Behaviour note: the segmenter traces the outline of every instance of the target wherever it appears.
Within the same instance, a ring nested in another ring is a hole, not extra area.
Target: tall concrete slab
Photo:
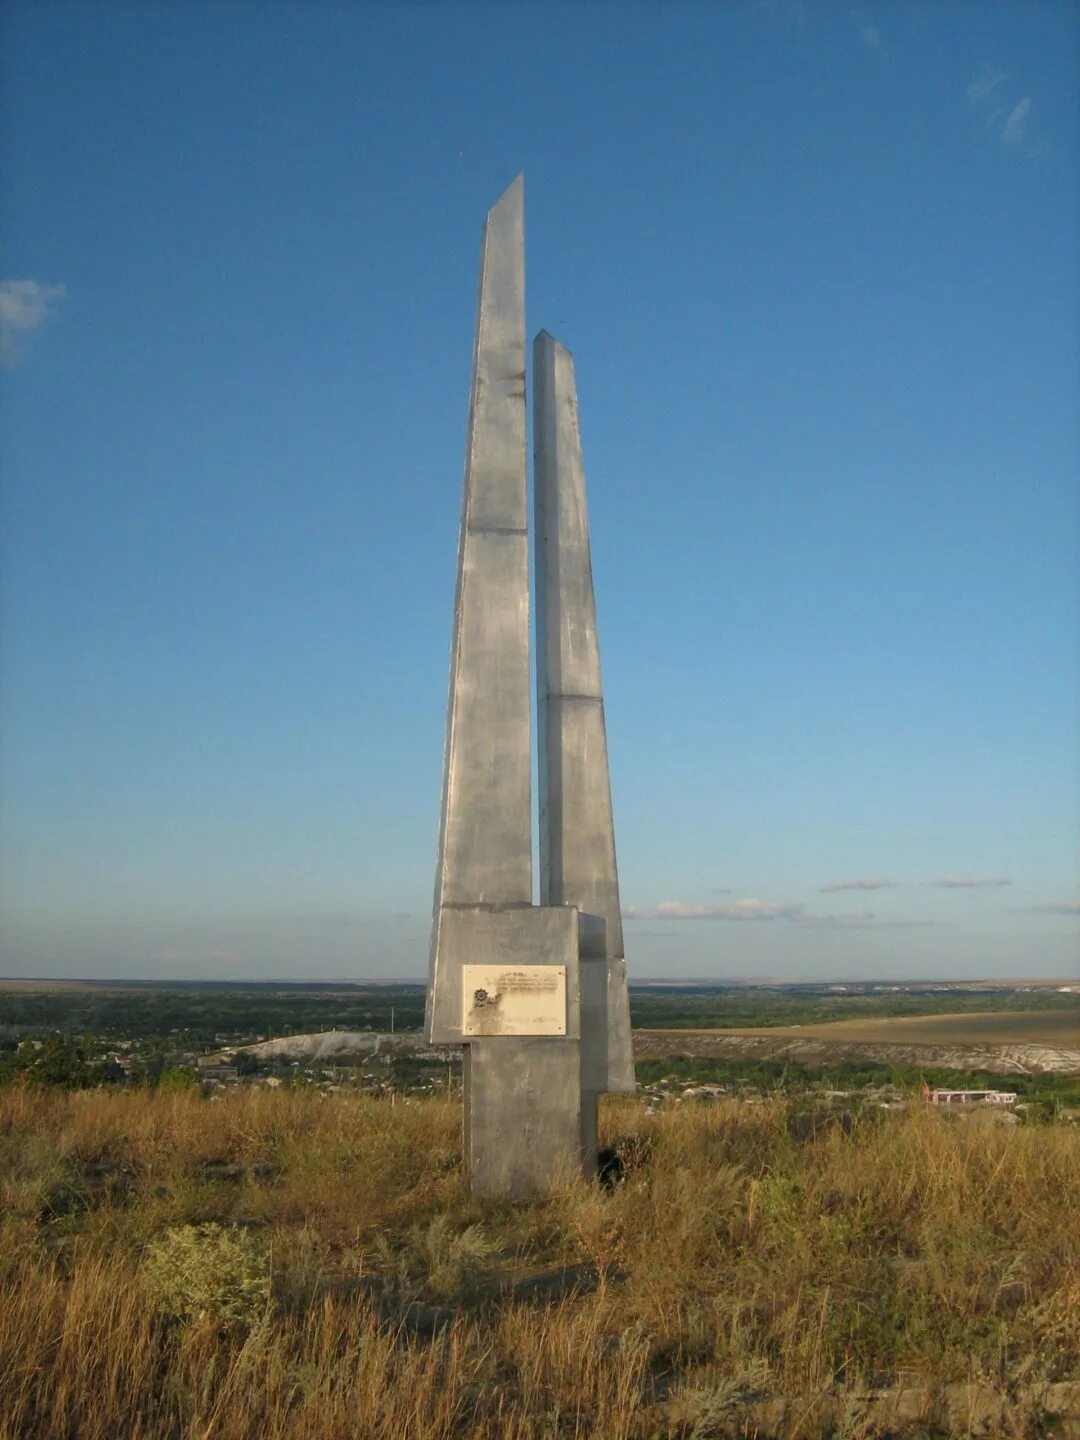
[[[561,1175],[581,1171],[587,1146],[582,1111],[581,985],[578,912],[571,905],[532,906],[531,728],[528,522],[525,429],[523,190],[520,176],[488,213],[483,240],[459,548],[427,1008],[427,1033],[431,1042],[465,1044],[465,1151],[473,1194],[516,1199],[547,1188]]]
[[[520,175],[489,211],[483,234],[459,544],[426,1021],[432,1041],[453,1042],[461,1037],[460,992],[455,973],[460,962],[445,953],[443,916],[448,908],[532,904],[531,731],[524,299],[523,182]]]
[[[573,362],[570,352],[544,330],[534,340],[534,462],[539,738],[540,892],[541,905],[573,905],[581,912],[580,951],[584,1090],[588,1092],[634,1091],[634,1079],[628,999],[584,473]]]

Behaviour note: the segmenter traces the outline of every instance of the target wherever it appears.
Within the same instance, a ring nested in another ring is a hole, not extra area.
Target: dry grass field
[[[572,1181],[539,1202],[512,1206],[471,1201],[460,1168],[460,1109],[452,1101],[385,1102],[347,1094],[241,1090],[211,1101],[189,1094],[36,1091],[0,1089],[0,1437],[4,1440],[429,1440],[554,1440],[558,1437],[640,1440],[759,1434],[915,1437],[969,1432],[944,1401],[976,1386],[997,1398],[991,1434],[1045,1435],[1053,1397],[1080,1376],[1080,1136],[1075,1127],[1010,1127],[927,1112],[856,1116],[808,1127],[785,1101],[684,1107],[652,1117],[635,1101],[609,1104],[602,1124],[626,1163],[624,1179],[610,1189]],[[866,1393],[907,1380],[916,1403],[887,1412]]]
[[[1068,1011],[1010,1011],[853,1019],[792,1026],[722,1028],[706,1031],[683,1030],[679,1034],[712,1034],[831,1041],[841,1044],[861,1044],[888,1043],[953,1047],[1014,1044],[1034,1044],[1080,1048],[1080,1004]]]

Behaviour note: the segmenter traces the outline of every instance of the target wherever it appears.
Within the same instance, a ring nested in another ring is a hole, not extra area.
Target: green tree
[[[195,1071],[183,1066],[168,1066],[161,1074],[157,1087],[162,1091],[168,1093],[180,1093],[193,1091],[200,1088],[200,1082]]]

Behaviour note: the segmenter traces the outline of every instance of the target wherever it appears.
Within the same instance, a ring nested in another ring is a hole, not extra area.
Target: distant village
[[[36,1016],[0,1025],[0,1083],[25,1078],[69,1088],[150,1084],[168,1089],[198,1088],[211,1100],[239,1087],[315,1089],[324,1094],[359,1091],[388,1099],[460,1094],[463,1056],[459,1047],[429,1045],[420,1028],[422,992],[419,997],[397,993],[348,1025],[318,1025],[296,1033],[274,1033],[278,1016],[250,1013],[228,1028],[192,1024],[200,1012],[164,1015],[166,1005],[176,1011],[177,997],[148,998],[132,1028],[111,1023],[103,1034],[88,1027],[46,1028]],[[926,1104],[954,1114],[991,1114],[1003,1124],[1052,1118],[1080,1124],[1076,1087],[1067,1079],[1021,1073],[996,1078],[978,1071],[954,1071],[931,1060],[906,1060],[899,1066],[843,1055],[801,1061],[740,1053],[724,1057],[698,1053],[690,1040],[659,1048],[662,1031],[645,1031],[637,1066],[637,1097],[651,1116],[683,1106],[733,1100],[746,1105],[762,1104],[779,1093],[803,1097],[816,1112],[903,1111]],[[302,1008],[295,999],[276,996],[279,1007]],[[236,1007],[251,1008],[246,997]]]
[[[275,1038],[219,1032],[214,1046],[197,1050],[186,1047],[179,1036],[171,1043],[116,1039],[79,1048],[56,1037],[24,1037],[17,1053],[23,1058],[22,1068],[63,1083],[64,1065],[81,1065],[88,1083],[158,1083],[173,1088],[198,1085],[211,1099],[234,1087],[314,1087],[327,1094],[345,1090],[395,1097],[453,1093],[461,1084],[461,1048],[431,1045],[415,1030],[393,1033],[368,1028],[358,1031],[334,1029]],[[922,1083],[921,1092],[890,1082],[841,1085],[835,1075],[804,1085],[817,1105],[841,1107],[854,1103],[884,1111],[905,1110],[920,1102],[957,1111],[993,1110],[1003,1121],[1016,1123],[1027,1107],[1015,1090],[962,1086],[947,1088]],[[656,1076],[657,1063],[639,1066],[648,1078],[639,1077],[638,1094],[650,1116],[687,1104],[733,1099],[747,1105],[762,1104],[782,1086],[761,1076],[728,1078],[721,1082],[702,1081],[672,1072]]]
[[[196,1076],[210,1092],[238,1085],[277,1087],[287,1084],[314,1085],[329,1093],[345,1089],[384,1093],[427,1094],[452,1091],[461,1081],[461,1051],[456,1047],[432,1047],[416,1034],[332,1031],[260,1041],[233,1049],[227,1048],[193,1057]],[[687,1083],[674,1073],[637,1085],[648,1115],[685,1104],[733,1099],[746,1104],[762,1104],[773,1092],[773,1087],[746,1079],[723,1083]],[[1015,1120],[1025,1106],[1011,1090],[931,1087],[923,1083],[920,1096],[924,1103],[956,1109],[992,1108],[1006,1120]],[[884,1110],[906,1110],[916,1102],[910,1091],[892,1083],[844,1088],[824,1083],[814,1088],[815,1101],[840,1107],[858,1097],[861,1103]]]

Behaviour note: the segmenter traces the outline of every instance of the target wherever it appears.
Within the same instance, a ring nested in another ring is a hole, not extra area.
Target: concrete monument
[[[546,1190],[563,1175],[596,1170],[596,1096],[603,1091],[633,1089],[633,1067],[583,474],[571,356],[544,332],[534,349],[534,397],[541,876],[539,905],[533,904],[529,586],[524,309],[523,183],[520,176],[489,211],[483,239],[457,575],[426,1024],[429,1041],[465,1045],[465,1159],[475,1194],[515,1197]]]

